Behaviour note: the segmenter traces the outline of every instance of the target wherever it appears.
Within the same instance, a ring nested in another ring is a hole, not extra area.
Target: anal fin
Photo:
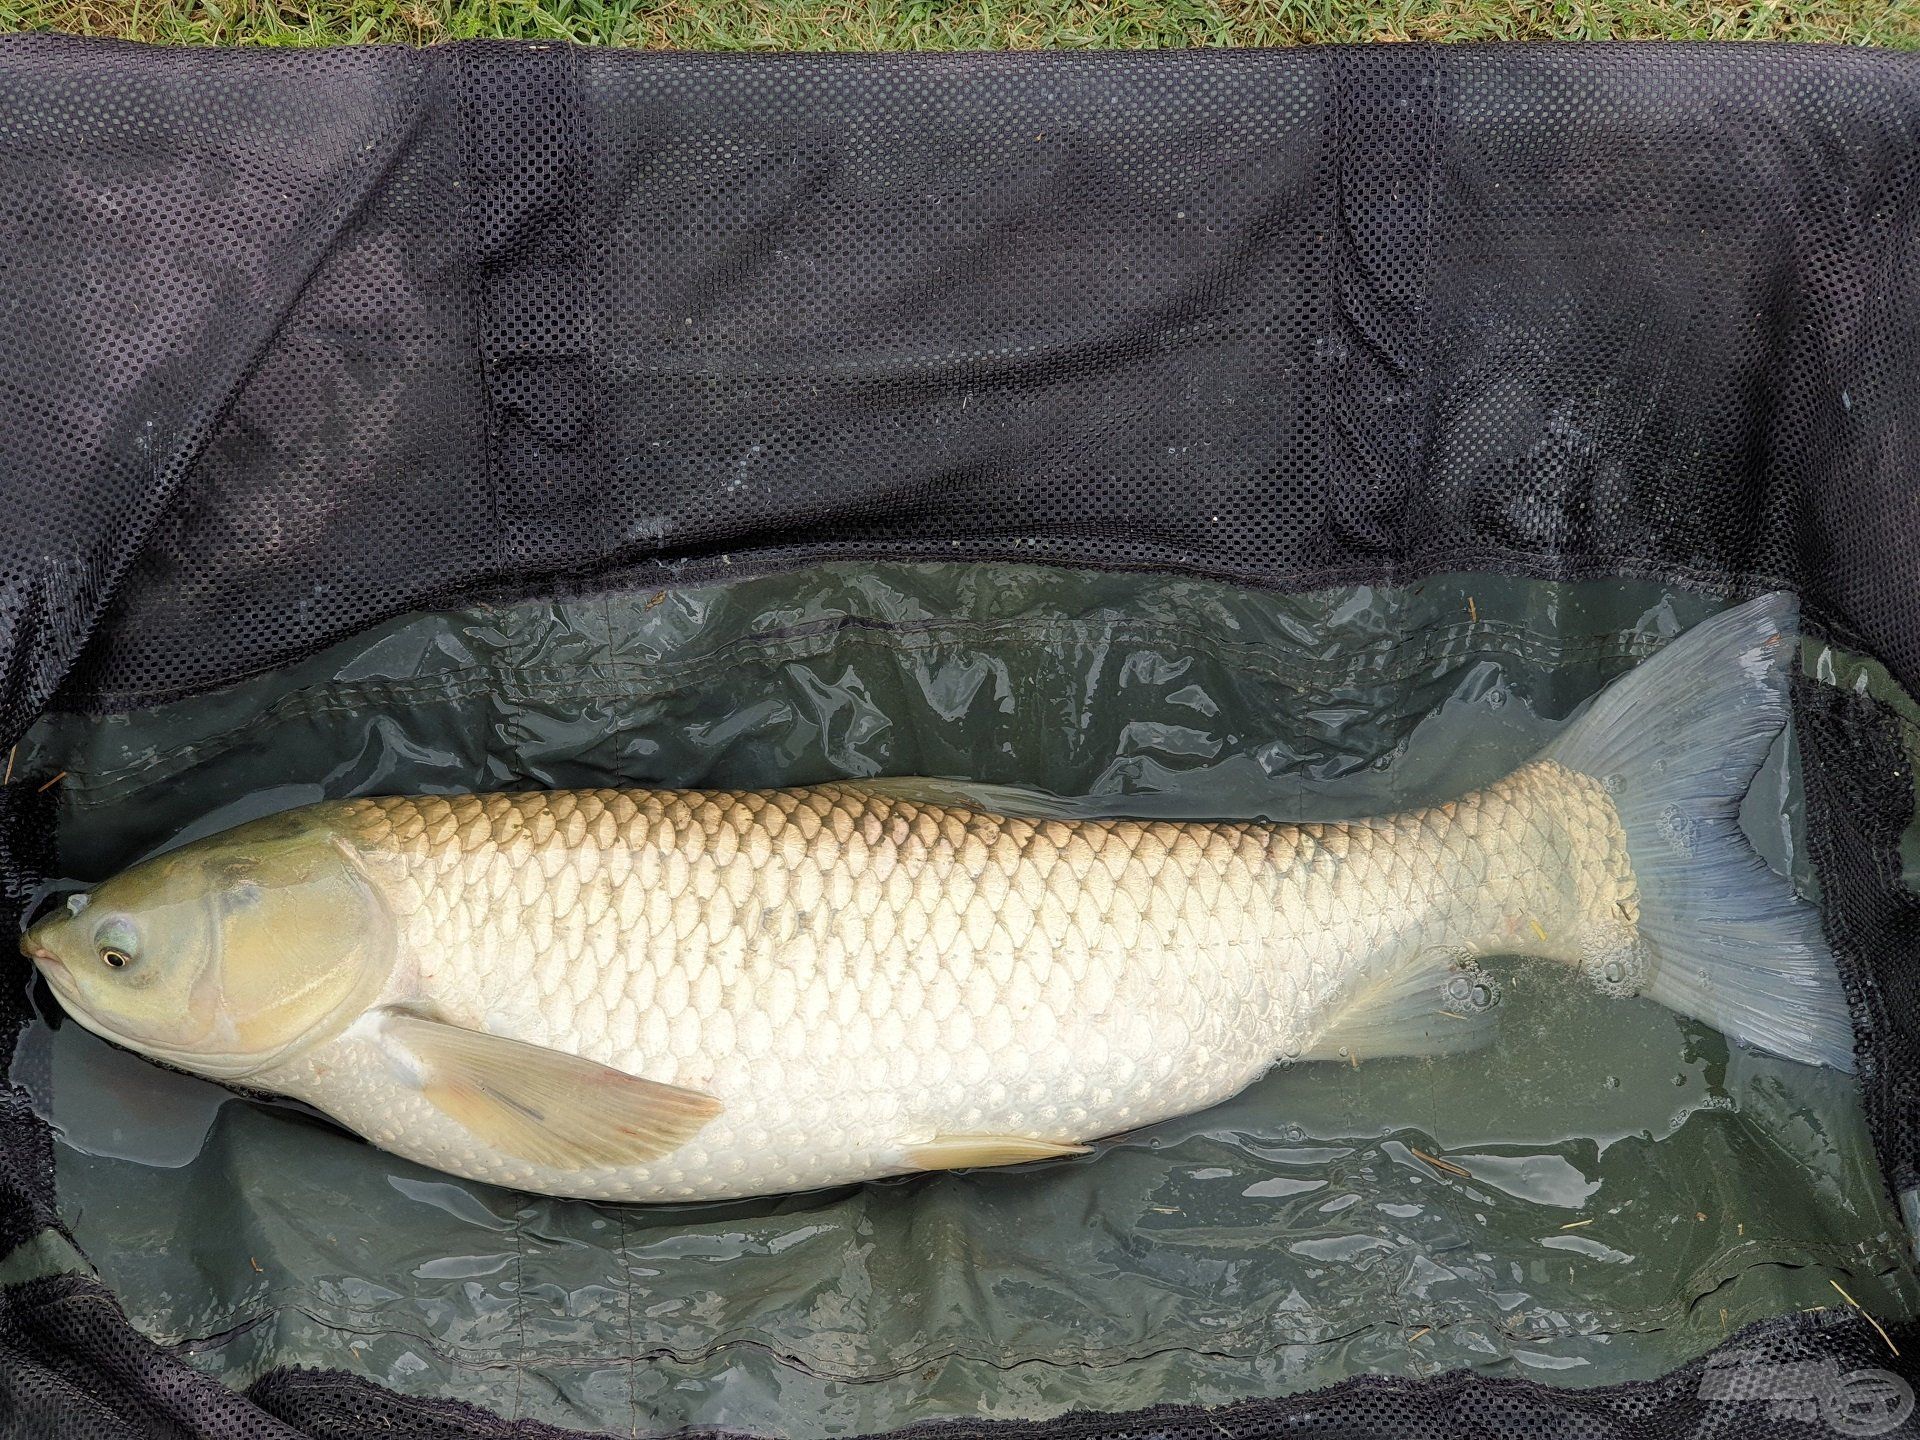
[[[906,1147],[903,1153],[908,1163],[917,1169],[934,1170],[1003,1166],[1090,1153],[1091,1146],[990,1134],[936,1136],[932,1141]]]
[[[1465,952],[1431,948],[1375,984],[1361,989],[1333,1016],[1314,1045],[1302,1052],[1303,1059],[1354,1061],[1372,1058],[1437,1056],[1464,1053],[1490,1044],[1495,1037],[1499,989],[1492,978],[1482,973]]]

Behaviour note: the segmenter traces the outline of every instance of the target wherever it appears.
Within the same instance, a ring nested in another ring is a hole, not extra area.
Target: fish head
[[[394,928],[354,848],[324,825],[295,812],[232,830],[135,865],[33,925],[20,942],[66,1010],[84,1027],[131,1050],[204,1074],[227,1079],[253,1075],[351,1022],[377,993],[391,966]]]

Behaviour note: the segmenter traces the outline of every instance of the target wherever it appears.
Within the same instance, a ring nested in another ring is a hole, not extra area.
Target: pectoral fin
[[[659,1158],[678,1148],[723,1110],[711,1095],[642,1079],[575,1055],[396,1011],[385,1018],[381,1035],[411,1057],[423,1097],[485,1144],[534,1163],[564,1170],[635,1164]]]
[[[937,1136],[929,1142],[907,1147],[904,1153],[909,1164],[918,1169],[933,1170],[1001,1166],[1090,1153],[1090,1146],[1000,1135],[976,1135]]]

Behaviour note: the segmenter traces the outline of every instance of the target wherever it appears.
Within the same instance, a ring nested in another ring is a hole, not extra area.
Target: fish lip
[[[79,1017],[86,1011],[69,965],[50,952],[39,948],[29,949],[23,944],[23,951],[33,963],[55,999],[69,1014]]]
[[[39,947],[30,947],[23,941],[20,949],[34,965],[54,996],[69,1013],[75,1013],[84,1008],[78,1000],[78,990],[69,967],[51,952]]]
[[[70,978],[70,973],[65,963],[47,949],[32,944],[23,938],[20,948],[23,954],[32,961],[51,982],[57,979],[64,980]]]

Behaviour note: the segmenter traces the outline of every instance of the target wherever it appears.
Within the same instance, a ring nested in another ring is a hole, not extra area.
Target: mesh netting
[[[1816,625],[1920,680],[1920,500],[1920,61],[1871,52],[1763,47],[1419,47],[1205,55],[758,59],[597,55],[551,46],[222,54],[27,38],[0,43],[0,465],[14,522],[0,531],[0,715],[9,739],[48,704],[110,713],[279,665],[386,616],[453,599],[863,555],[1023,560],[1182,571],[1286,588],[1487,567],[1536,576],[1646,575],[1731,594],[1791,585]],[[270,1375],[241,1398],[145,1345],[82,1280],[8,1291],[0,1321],[0,1422],[28,1436],[530,1435],[334,1377]],[[1895,723],[1864,702],[1808,689],[1800,705],[1822,884],[1865,1047],[1862,1087],[1893,1184],[1920,1182],[1915,918],[1899,869],[1911,798]],[[1468,1378],[1366,1385],[1240,1411],[1058,1426],[1090,1434],[1650,1434],[1832,1433],[1823,1417],[1702,1403],[1697,1367],[1650,1386],[1577,1393]],[[0,1238],[23,1238],[51,1219],[44,1132],[11,1091],[0,1109]],[[1764,1354],[1857,1368],[1880,1342],[1859,1323],[1768,1328]],[[43,873],[33,795],[11,786],[1,838],[14,902]]]
[[[1557,575],[1643,571],[1725,585],[1787,579],[1911,680],[1920,673],[1910,485],[1920,407],[1915,221],[1920,71],[1908,56],[1768,47],[1386,47],[1294,53],[909,58],[633,56],[490,45],[249,57],[25,39],[6,42],[0,235],[9,257],[0,458],[38,521],[4,536],[13,727],[53,692],[121,572],[118,596],[67,698],[105,705],[233,678],[430,599],[643,563],[767,565],[807,552],[999,556],[1184,569],[1288,586],[1485,565]]]
[[[1796,689],[1795,734],[1806,761],[1809,848],[1823,887],[1823,916],[1857,1029],[1869,1041],[1859,1049],[1861,1091],[1884,1172],[1898,1192],[1920,1185],[1920,1029],[1920,901],[1903,881],[1902,843],[1914,820],[1913,757],[1898,719],[1871,698],[1807,680]]]

